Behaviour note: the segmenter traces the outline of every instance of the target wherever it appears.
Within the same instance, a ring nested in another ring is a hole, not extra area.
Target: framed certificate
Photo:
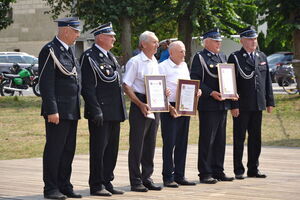
[[[227,64],[221,63],[217,65],[218,69],[219,83],[220,92],[223,99],[234,99],[238,98],[237,91],[236,80],[236,76],[234,64]]]
[[[177,87],[175,108],[176,108],[178,114],[186,116],[196,115],[197,108],[198,102],[197,94],[199,89],[199,80],[191,80],[179,79],[178,82]]]
[[[145,75],[145,81],[147,104],[149,105],[151,113],[152,112],[169,112],[168,100],[166,96],[166,80],[164,75]]]

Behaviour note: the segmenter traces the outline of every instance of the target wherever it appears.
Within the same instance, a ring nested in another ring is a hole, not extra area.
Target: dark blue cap
[[[65,17],[67,18],[63,18],[55,20],[55,22],[59,23],[58,24],[58,27],[67,27],[67,26],[79,31],[80,31],[79,25],[80,27],[80,22],[78,18],[79,17]]]
[[[240,38],[257,38],[258,36],[256,31],[254,27],[255,26],[250,26],[244,29],[240,32]]]
[[[219,29],[217,28],[215,28],[207,32],[202,35],[203,39],[203,40],[207,38],[209,38],[213,40],[220,41],[222,41],[221,35]]]
[[[114,31],[113,32],[112,24],[113,23],[109,22],[108,23],[101,25],[90,32],[93,34],[94,34],[94,36],[101,34],[112,35],[116,35]]]

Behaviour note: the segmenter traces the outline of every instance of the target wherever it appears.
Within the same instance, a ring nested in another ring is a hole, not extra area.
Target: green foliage
[[[12,16],[9,15],[9,13],[10,13],[12,9],[11,7],[11,3],[13,3],[17,1],[15,0],[1,0],[0,3],[0,30],[4,29],[12,23],[13,23]]]
[[[258,11],[260,15],[265,17],[260,20],[259,23],[262,24],[267,21],[268,25],[268,30],[266,38],[260,37],[259,41],[261,45],[261,49],[267,53],[267,54],[276,52],[277,51],[292,51],[292,44],[293,46],[292,35],[293,31],[297,28],[297,25],[300,25],[300,0],[263,0],[257,2],[258,7]]]

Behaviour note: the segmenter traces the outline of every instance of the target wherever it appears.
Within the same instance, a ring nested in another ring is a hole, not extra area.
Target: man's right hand
[[[143,103],[140,103],[139,106],[138,106],[145,117],[149,114],[150,114],[150,108],[147,104]]]
[[[98,126],[102,126],[103,124],[103,114],[101,113],[97,115],[91,120]]]
[[[221,93],[217,92],[218,91],[214,91],[212,92],[211,92],[210,96],[216,100],[218,101],[222,101],[225,99],[222,99]]]

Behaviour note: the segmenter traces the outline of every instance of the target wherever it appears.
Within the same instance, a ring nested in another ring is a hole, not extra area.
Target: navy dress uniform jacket
[[[241,50],[235,52],[230,55],[228,61],[230,63],[234,63],[235,65],[237,76],[237,91],[239,95],[239,101],[232,101],[232,109],[237,108],[243,111],[258,111],[265,110],[266,106],[275,106],[272,87],[272,82],[270,77],[269,68],[266,56],[263,52],[259,51],[255,51],[255,57],[254,62],[246,51],[242,47]],[[237,60],[235,59],[234,55],[236,56]]]
[[[121,68],[118,63],[114,56],[109,51],[108,54],[109,58],[107,57],[94,44],[91,48],[85,51],[81,57],[80,62],[81,62],[82,70],[83,82],[82,95],[85,101],[85,108],[84,117],[88,119],[92,119],[98,115],[102,112],[104,121],[119,121],[121,122],[127,119],[127,115],[125,105],[124,94],[122,86],[122,77]],[[94,62],[99,71],[98,72],[94,71],[90,63],[89,58],[91,58]],[[116,80],[112,81],[111,79],[116,71],[118,72],[119,76]],[[100,79],[99,73],[103,73]],[[113,98],[117,95],[117,98]]]
[[[200,61],[199,54],[202,56],[207,66],[207,70],[214,75],[218,75],[217,66],[218,63],[226,63],[227,60],[225,55],[222,53],[219,54],[219,56],[214,54],[214,55],[206,49],[204,49],[195,55],[192,63],[191,72],[191,79],[200,80],[200,87],[202,91],[202,94],[199,99],[198,108],[199,111],[209,111],[226,110],[230,109],[230,101],[227,100],[223,101],[218,101],[211,97],[210,95],[212,91],[219,91],[219,82],[218,78],[215,78],[210,75]]]
[[[59,113],[60,119],[75,120],[80,119],[80,100],[81,82],[81,78],[80,67],[78,62],[74,56],[74,51],[72,56],[57,39],[56,36],[54,39],[43,47],[39,55],[39,84],[41,93],[42,101],[42,105],[41,114],[45,117],[51,114]],[[70,73],[75,65],[78,76],[68,76],[64,74],[59,70],[50,54],[50,49],[52,49],[55,55],[61,64],[62,64]]]

